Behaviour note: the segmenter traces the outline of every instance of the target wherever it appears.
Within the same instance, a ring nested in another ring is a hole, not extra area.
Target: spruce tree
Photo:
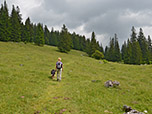
[[[49,44],[53,46],[57,46],[58,44],[58,37],[57,39],[56,31],[54,31],[53,27],[50,34],[49,43]]]
[[[0,14],[0,41],[9,41],[10,39],[10,23],[9,14],[6,1],[4,1],[4,5],[5,6],[1,5]]]
[[[17,6],[17,11],[14,6],[13,4],[13,6],[10,19],[11,25],[11,41],[17,42],[21,41],[21,15],[19,13],[19,9]]]
[[[121,60],[121,57],[119,45],[117,36],[115,33],[114,38],[111,39],[110,37],[110,42],[109,47],[110,48],[106,47],[108,49],[104,50],[106,51],[106,55],[105,56],[107,59],[108,60],[115,62],[117,62]]]
[[[132,50],[132,46],[130,40],[128,38],[127,45],[127,49],[125,53],[124,54],[124,63],[127,64],[131,64]]]
[[[68,31],[68,30],[65,25],[63,25],[60,36],[59,45],[58,43],[58,48],[60,52],[65,52],[66,53],[70,51],[72,47],[72,40]]]
[[[55,32],[56,44],[57,47],[59,42],[60,37],[60,33],[57,29]],[[71,45],[72,45],[72,40],[70,35],[70,37]],[[72,47],[72,46],[71,46],[71,47]]]
[[[104,55],[104,50],[102,44],[103,43],[100,43],[99,47],[100,49],[100,53],[101,51]]]
[[[117,36],[117,34],[115,34],[114,39],[115,44],[114,45],[114,61],[120,62],[119,61],[121,60],[121,56],[120,51],[119,44]]]
[[[39,46],[43,46],[45,42],[44,39],[44,35],[42,23],[41,25],[39,22],[36,28],[36,31],[35,44]]]
[[[138,42],[136,42],[132,44],[136,47],[132,49],[134,50],[132,51],[136,50],[136,54],[135,52],[136,57],[135,62],[134,61],[133,65],[134,63],[140,65],[142,62],[142,54],[140,46]]]
[[[152,42],[150,36],[148,34],[148,55],[149,61],[151,61],[152,63]]]
[[[34,27],[33,23],[30,23],[30,33],[31,37],[30,38],[30,42],[34,42]]]
[[[108,59],[109,61],[109,47],[107,46],[106,45],[105,49],[104,53],[105,51],[104,56],[107,61]]]
[[[83,51],[85,50],[85,36],[80,36],[78,37],[79,39],[79,43],[80,49],[78,50]]]
[[[26,43],[26,33],[25,26],[22,22],[21,27],[21,41],[25,43]]]
[[[32,38],[31,31],[31,22],[29,17],[28,17],[25,22],[25,37],[24,35],[25,40],[23,41],[30,42],[31,36]]]
[[[87,39],[86,42],[85,48],[85,52],[89,55],[91,55],[91,48],[90,47],[91,43],[90,39]]]
[[[122,46],[121,51],[121,55],[123,61],[124,59],[124,55],[125,55],[127,51],[127,47],[126,40]]]
[[[140,46],[138,40],[137,42],[136,32],[134,27],[132,27],[131,41],[132,54],[131,59],[131,64],[141,64],[142,60],[142,55]]]
[[[142,55],[142,63],[148,63],[149,62],[148,53],[148,44],[143,32],[142,28],[141,27],[139,33],[138,37],[138,41],[141,49]]]
[[[50,32],[47,26],[45,24],[44,30],[44,34],[45,44],[47,44],[48,46],[49,42]]]
[[[79,37],[80,36],[76,35],[75,31],[71,36],[73,44],[73,49],[80,50]]]
[[[110,38],[110,44],[108,52],[108,59],[109,61],[113,61],[114,63],[115,59],[114,61],[115,57],[115,46],[114,42],[115,44],[114,39],[113,37],[111,40]]]
[[[36,42],[36,38],[37,26],[36,24],[33,24],[33,42],[35,43]]]
[[[91,50],[89,51],[91,51],[89,56],[91,56],[96,50],[100,50],[100,49],[95,37],[95,33],[93,32],[92,31],[91,42],[90,46]]]

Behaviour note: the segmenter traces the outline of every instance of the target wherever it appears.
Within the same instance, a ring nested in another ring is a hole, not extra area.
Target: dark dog
[[[53,79],[55,75],[56,70],[52,69],[54,70],[51,70],[51,78]]]

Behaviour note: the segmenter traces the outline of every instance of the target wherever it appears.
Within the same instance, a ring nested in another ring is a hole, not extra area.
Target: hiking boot
[[[56,80],[60,82],[62,80],[58,79]]]

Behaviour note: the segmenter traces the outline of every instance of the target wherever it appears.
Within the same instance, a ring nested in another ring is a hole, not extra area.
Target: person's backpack
[[[62,66],[61,62],[57,62],[57,69],[61,69],[62,67]]]
[[[52,71],[51,69],[51,74],[54,75],[56,71],[53,69]]]

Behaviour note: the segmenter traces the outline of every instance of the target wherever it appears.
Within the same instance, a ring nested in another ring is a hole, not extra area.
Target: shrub
[[[104,57],[103,53],[98,50],[96,50],[92,55],[92,57],[99,60],[99,59],[103,59]]]
[[[103,61],[104,63],[108,63],[108,61],[104,59]]]

